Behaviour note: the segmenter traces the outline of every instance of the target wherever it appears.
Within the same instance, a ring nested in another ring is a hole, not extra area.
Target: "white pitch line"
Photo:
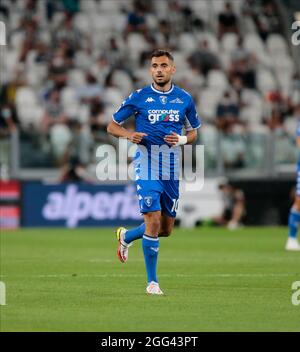
[[[297,274],[300,278],[300,273],[275,273],[259,274],[245,273],[235,274],[226,273],[222,274],[212,274],[194,275],[196,276],[215,277],[282,277],[297,276]],[[183,276],[185,276],[184,273]]]
[[[264,273],[266,274],[259,273],[255,274],[247,273],[234,274],[226,273],[220,273],[216,274],[200,274],[196,275],[182,274],[160,274],[159,277],[177,277],[182,278],[186,277],[186,278],[209,277],[215,278],[221,277],[219,278],[234,277],[281,277],[300,276],[300,274],[296,273]],[[38,274],[36,275],[30,275],[26,276],[24,275],[20,276],[16,276],[0,275],[1,278],[9,277],[18,278],[26,278],[24,277],[31,278],[64,278],[69,277],[92,278],[130,278],[143,277],[146,275],[138,274],[74,274]]]

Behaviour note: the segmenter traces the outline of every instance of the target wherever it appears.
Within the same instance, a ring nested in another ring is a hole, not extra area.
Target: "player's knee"
[[[152,218],[149,224],[149,226],[148,226],[151,233],[151,234],[155,235],[153,234],[158,234],[160,229],[160,221],[159,219],[154,217],[155,218]]]

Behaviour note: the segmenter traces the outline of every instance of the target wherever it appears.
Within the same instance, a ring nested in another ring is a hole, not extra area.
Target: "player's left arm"
[[[181,136],[174,132],[171,132],[171,134],[166,136],[164,139],[166,143],[167,143],[170,145],[177,145],[190,144],[194,143],[197,139],[197,129],[192,129],[194,130],[186,131],[186,136]]]
[[[172,132],[164,138],[164,141],[170,145],[179,145],[190,144],[194,143],[197,139],[197,129],[201,126],[201,122],[196,111],[195,103],[194,102],[192,98],[191,98],[188,106],[186,112],[186,117],[184,125],[186,131],[186,135],[182,136]]]

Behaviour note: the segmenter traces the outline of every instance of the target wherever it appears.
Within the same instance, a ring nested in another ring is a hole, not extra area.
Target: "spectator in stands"
[[[70,62],[66,55],[66,50],[65,52],[64,48],[60,47],[54,51],[54,54],[51,60],[48,71],[48,79],[53,82],[53,84],[55,87],[60,89],[66,86],[68,77],[68,71],[70,68]]]
[[[10,81],[5,84],[1,84],[0,87],[1,97],[0,101],[0,105],[4,104],[9,104],[13,106],[15,106],[15,101],[18,88],[23,87],[21,86],[26,86],[26,82],[24,69],[23,65],[17,65],[16,70],[13,75]]]
[[[294,138],[291,138],[288,133],[284,124],[284,116],[278,108],[274,108],[270,118],[267,122],[268,127],[269,127],[273,134],[274,146],[274,158],[275,164],[280,164],[288,162],[293,163],[296,159],[296,151],[294,145]]]
[[[274,6],[274,3],[270,0],[265,0],[267,1],[263,1],[263,5],[261,9],[254,14],[254,20],[256,24],[258,32],[262,40],[265,41],[271,33],[280,33],[280,22],[279,17]]]
[[[232,129],[233,125],[239,123],[239,107],[237,101],[234,96],[232,92],[226,91],[225,91],[223,96],[217,107],[216,116],[217,114],[216,124],[219,130],[220,130],[225,133],[230,132]]]
[[[45,105],[45,110],[42,121],[42,130],[46,133],[48,132],[50,127],[56,124],[66,124],[68,120],[68,118],[64,111],[60,101],[60,92],[58,89],[54,89],[49,93],[49,97]]]
[[[244,101],[243,99],[244,85],[242,80],[240,76],[237,75],[233,77],[231,83],[231,87],[237,99],[237,103],[239,110],[240,110],[247,105]]]
[[[299,104],[295,106],[293,115],[295,119],[299,120],[300,122],[300,101]]]
[[[148,46],[140,56],[141,67],[136,68],[136,61],[128,55],[124,34],[119,28],[119,24],[112,24],[106,33],[108,40],[99,39],[96,43],[87,35],[78,28],[93,27],[93,23],[86,23],[89,19],[89,13],[83,11],[78,18],[73,15],[85,0],[46,0],[42,1],[30,0],[19,1],[1,0],[0,12],[10,19],[11,33],[8,37],[8,60],[0,64],[1,73],[5,72],[6,80],[0,90],[5,90],[5,99],[0,100],[1,107],[14,106],[17,89],[22,86],[29,87],[35,96],[42,90],[47,97],[43,126],[53,144],[60,144],[56,155],[60,157],[68,144],[66,159],[73,155],[79,155],[80,147],[84,151],[80,161],[88,162],[87,154],[91,146],[91,141],[108,142],[102,133],[111,114],[125,95],[126,84],[117,84],[116,78],[122,69],[128,73],[137,89],[146,84],[144,64],[149,52],[156,46],[167,47],[177,52],[179,43],[178,37],[186,30],[192,37],[197,38],[197,31],[203,27],[203,23],[191,9],[192,1],[178,0],[170,0],[158,5],[148,0],[140,0],[120,2],[119,11],[115,13],[117,19],[123,15],[126,24],[125,35],[133,32],[144,34]],[[239,112],[245,105],[247,93],[251,94],[247,88],[256,89],[256,59],[244,46],[242,36],[240,35],[237,49],[232,52],[232,62],[227,73],[234,92],[230,94],[230,98],[224,96],[219,103],[216,121],[227,146],[227,153],[224,158],[226,167],[240,167],[244,162],[244,148],[240,138],[233,135],[239,128]],[[200,44],[195,41],[195,48],[189,58],[184,50],[178,52],[178,66],[183,74],[178,80],[184,88],[185,84],[197,99],[205,77],[211,69],[223,69],[218,56],[209,47],[209,41],[204,40]],[[254,18],[262,37],[279,30],[277,8],[268,0],[245,0],[244,14]],[[70,87],[79,94],[75,97],[86,106],[80,106],[81,116],[86,117],[85,124],[71,122],[69,128],[69,120],[78,116],[71,116],[73,109],[67,110],[70,116],[66,116],[58,97],[62,88],[77,83],[86,72],[90,72],[87,76],[87,84],[79,88]],[[288,100],[282,92],[270,92],[263,103],[269,107],[278,109],[285,114],[291,115],[296,104],[300,102],[299,77],[294,76]],[[219,17],[220,36],[228,32],[239,33],[239,19],[229,3]],[[38,80],[27,79],[29,73],[32,77],[32,61],[37,69]],[[267,125],[272,129],[280,129],[280,125],[271,119]],[[212,116],[216,103],[213,98],[207,107]],[[213,28],[213,18],[207,17],[207,32]],[[133,11],[127,16],[126,10],[129,3],[133,4]],[[21,111],[19,113],[20,125],[23,129],[23,116]],[[185,70],[187,58],[193,70]],[[45,136],[38,133],[38,138],[47,144]],[[42,155],[43,148],[34,147],[33,150],[40,150],[41,159],[46,160]],[[151,18],[157,18],[159,28],[153,28],[155,21]],[[64,134],[65,142],[61,144],[60,133]],[[10,119],[6,120],[2,120],[2,125],[10,124]],[[99,0],[95,0],[97,12],[99,8]],[[63,20],[57,25],[55,24],[63,14]],[[151,25],[151,31],[147,28],[148,18]],[[14,23],[21,16],[20,24]],[[45,14],[49,22],[43,22]],[[32,136],[37,134],[33,129]],[[73,136],[77,141],[72,143]],[[43,68],[47,71],[44,76]]]
[[[201,18],[197,17],[197,16],[194,11],[190,8],[188,2],[186,5],[183,1],[181,9],[181,12],[183,16],[183,31],[187,32],[191,32],[194,30],[203,30],[204,28],[204,23]]]
[[[57,47],[59,51],[60,50],[64,59],[65,63],[69,69],[73,67],[73,62],[75,54],[75,52],[77,49],[77,48],[75,49],[68,40],[62,39],[57,43]]]
[[[220,67],[220,62],[217,56],[210,50],[208,40],[204,40],[200,42],[200,47],[197,49],[189,56],[188,61],[191,66],[191,68],[197,70],[205,76],[206,76],[211,69],[219,69]]]
[[[128,15],[127,24],[124,33],[126,39],[128,35],[128,34],[134,32],[141,33],[146,37],[147,37],[148,31],[145,14],[147,9],[144,2],[139,0],[134,0],[133,3],[133,11]]]
[[[278,133],[280,133],[284,131],[284,126],[283,121],[284,123],[284,118],[281,112],[278,108],[273,108],[272,111],[270,118],[266,121],[267,125],[270,129],[271,131],[275,131]]]
[[[168,3],[167,16],[166,20],[169,22],[172,29],[172,32],[176,35],[182,32],[184,27],[184,22],[185,22],[182,10],[182,7],[178,0],[169,0]]]
[[[67,12],[73,15],[79,11],[80,11],[80,1],[82,0],[61,0],[61,2],[66,12]]]
[[[127,69],[128,65],[127,61],[122,49],[123,49],[120,41],[117,37],[113,36],[109,38],[107,46],[103,52],[105,55],[110,65],[113,69]]]
[[[239,227],[242,223],[243,218],[245,215],[245,197],[243,191],[235,187],[231,184],[227,182],[224,182],[219,185],[219,190],[220,190],[223,202],[223,209],[222,214],[214,219],[215,223],[219,225],[226,226],[230,229],[233,230]]]
[[[290,108],[288,100],[282,93],[280,90],[277,89],[269,91],[265,96],[265,99],[273,110],[273,111],[277,111],[281,113],[283,115],[287,115],[289,112]]]
[[[68,147],[66,154],[67,159],[77,157],[81,165],[86,166],[90,163],[91,159],[91,149],[93,145],[93,141],[90,132],[89,128],[75,119],[69,121],[69,125],[72,132],[72,140]]]
[[[292,78],[291,86],[291,90],[289,98],[289,105],[292,106],[299,104],[300,104],[300,73],[296,72],[295,72]]]
[[[9,16],[9,1],[11,0],[2,0],[0,6],[0,14],[3,14],[7,19]]]
[[[21,23],[19,31],[20,30],[24,32],[24,40],[21,47],[19,61],[23,63],[26,61],[27,56],[29,52],[35,48],[35,44],[38,42],[39,38],[39,30],[38,23],[37,19],[34,18],[30,19],[26,19],[24,16],[21,22]]]
[[[35,0],[24,0],[25,4],[25,5],[22,12],[23,17],[29,20],[35,18],[37,11],[37,1]]]
[[[62,167],[59,182],[81,182],[94,183],[94,182],[87,172],[84,166],[82,165],[77,157],[73,157]]]
[[[10,133],[16,130],[17,129],[18,121],[16,110],[13,105],[8,104],[4,104],[0,106],[0,138],[3,137],[10,135]]]
[[[50,48],[46,45],[48,44],[41,42],[43,41],[40,41],[36,44],[35,49],[36,53],[34,61],[38,64],[49,64],[51,59]]]
[[[85,38],[73,24],[73,18],[71,14],[69,13],[65,13],[65,16],[61,24],[56,29],[54,33],[54,44],[57,45],[60,41],[66,42],[68,43],[71,49],[75,50],[79,48]]]
[[[46,14],[48,20],[50,23],[55,13],[64,9],[67,13],[74,14],[80,11],[80,0],[64,0],[60,1],[54,0],[45,0]]]
[[[239,33],[238,22],[238,18],[236,14],[234,12],[232,6],[230,2],[226,2],[224,8],[224,9],[219,15],[218,20],[219,26],[218,30],[219,34],[219,38],[223,38],[221,37],[226,33]]]
[[[89,69],[90,73],[94,75],[99,83],[100,84],[104,87],[105,82],[105,78],[109,73],[111,71],[110,62],[106,53],[101,53],[97,58],[94,63]]]
[[[246,60],[251,62],[256,63],[256,59],[254,54],[247,49],[244,45],[244,41],[243,36],[239,35],[238,38],[237,42],[237,46],[231,53],[231,60],[234,62],[242,60]]]
[[[222,180],[219,185],[219,189],[221,198],[222,199],[223,207],[221,214],[211,219],[205,220],[202,225],[215,226],[227,226],[227,229],[234,230],[241,226],[245,217],[246,212],[246,208],[245,197],[243,191],[234,186],[226,180]]]
[[[163,19],[159,21],[159,30],[157,34],[157,38],[158,44],[161,47],[169,48],[171,50],[175,49],[177,44],[178,38],[177,40],[176,34],[175,36],[170,22],[165,19]]]
[[[287,117],[284,121],[284,123],[286,130],[290,136],[294,139],[296,134],[297,129],[297,125],[300,120],[300,103],[299,103],[292,108]]]
[[[98,82],[94,75],[90,73],[87,73],[85,78],[86,80],[86,84],[78,89],[77,92],[78,99],[84,103],[88,104],[98,99],[103,95],[103,91],[102,87]]]
[[[98,101],[95,100],[91,105],[90,120],[90,124],[91,132],[96,143],[110,143],[110,138],[108,134],[107,133],[107,121],[105,117],[105,108],[104,103],[98,100]]]
[[[245,88],[254,89],[256,89],[256,79],[255,66],[254,62],[251,57],[246,56],[248,57],[244,57],[236,59],[232,61],[228,71],[228,76],[230,81],[232,82],[235,77],[238,76],[240,77],[242,81]]]

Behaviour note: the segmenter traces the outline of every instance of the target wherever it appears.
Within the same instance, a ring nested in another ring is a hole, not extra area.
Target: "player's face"
[[[152,77],[153,80],[157,85],[162,87],[169,83],[176,70],[174,63],[166,56],[162,56],[160,57],[153,57],[151,61],[151,65],[150,70]]]

